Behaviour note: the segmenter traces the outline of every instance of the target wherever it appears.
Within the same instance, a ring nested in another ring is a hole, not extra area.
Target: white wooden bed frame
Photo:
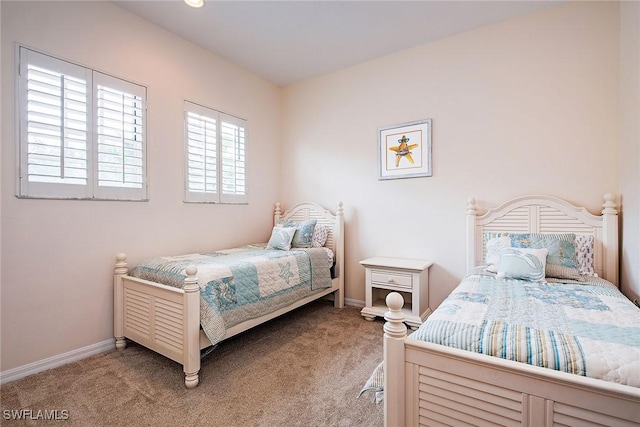
[[[121,253],[116,256],[114,279],[114,332],[117,350],[125,349],[127,338],[145,346],[183,365],[186,388],[195,388],[199,381],[200,359],[200,350],[210,346],[211,342],[200,329],[200,292],[196,266],[191,266],[186,269],[187,277],[184,283],[184,288],[177,288],[129,276],[125,254]],[[315,203],[306,202],[297,204],[282,214],[279,203],[275,204],[274,225],[281,220],[303,221],[309,219],[317,219],[317,223],[329,226],[330,230],[325,246],[333,250],[335,258],[335,277],[332,281],[332,287],[306,297],[288,306],[257,318],[250,319],[228,329],[223,339],[233,336],[324,296],[334,292],[334,305],[338,308],[344,307],[344,219],[342,202],[339,203],[335,215]]]
[[[595,425],[628,426],[640,424],[640,389],[633,387],[566,373],[407,338],[407,330],[400,310],[404,302],[399,293],[390,293],[387,298],[388,310],[385,317],[384,353],[385,393],[384,400],[385,426],[450,425],[475,425],[479,426],[500,425],[544,426],[561,425],[591,426]],[[593,215],[583,208],[576,207],[560,199],[546,196],[532,196],[516,198],[479,216],[475,199],[470,199],[467,208],[467,266],[471,268],[483,264],[484,252],[483,232],[487,231],[522,232],[570,232],[595,235],[595,269],[597,274],[618,285],[618,218],[614,195],[606,194],[601,217]]]

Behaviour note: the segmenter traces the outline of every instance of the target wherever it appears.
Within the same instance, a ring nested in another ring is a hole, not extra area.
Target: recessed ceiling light
[[[195,8],[199,8],[203,6],[204,4],[204,0],[184,0],[185,3],[190,6]]]

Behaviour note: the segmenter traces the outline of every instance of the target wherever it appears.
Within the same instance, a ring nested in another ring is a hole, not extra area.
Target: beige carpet
[[[382,321],[368,322],[363,319],[356,308],[335,309],[330,302],[323,300],[311,304],[221,343],[202,363],[199,387],[190,391],[184,387],[182,366],[131,342],[123,352],[113,351],[3,385],[1,391],[2,425],[66,426],[383,426],[383,405],[373,403],[374,393],[369,391],[357,399],[358,393],[382,358]],[[13,421],[5,419],[5,410],[32,409],[34,418],[38,411],[67,410],[67,421]]]

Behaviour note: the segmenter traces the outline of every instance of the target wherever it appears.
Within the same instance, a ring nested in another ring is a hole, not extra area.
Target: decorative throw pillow
[[[500,262],[500,255],[501,249],[511,247],[511,239],[507,236],[503,236],[499,237],[494,237],[489,239],[486,243],[486,254],[485,261],[487,265],[486,270],[490,272],[496,273],[498,270],[498,266]]]
[[[500,260],[497,275],[498,278],[506,278],[519,279],[531,281],[542,281],[545,277],[545,270],[548,251],[546,248],[540,249],[518,248],[503,248],[500,252]]]
[[[291,249],[292,240],[297,229],[296,227],[283,227],[275,226],[272,231],[270,239],[267,245],[267,249],[274,249],[283,250],[287,251]]]
[[[585,281],[578,269],[575,251],[575,234],[571,233],[486,233],[490,237],[510,236],[512,247],[541,249],[546,248],[549,252],[547,257],[546,270],[546,276],[549,277],[579,281]]]
[[[296,232],[293,238],[292,247],[307,248],[312,247],[312,240],[315,227],[317,223],[317,219],[313,219],[301,222],[291,221],[281,221],[278,225],[285,227],[296,227]]]
[[[328,238],[329,230],[330,230],[329,226],[321,224],[316,224],[313,232],[312,241],[312,247],[324,247],[325,244]]]
[[[594,264],[594,235],[576,235],[575,242],[576,260],[580,274],[593,276],[595,275]]]

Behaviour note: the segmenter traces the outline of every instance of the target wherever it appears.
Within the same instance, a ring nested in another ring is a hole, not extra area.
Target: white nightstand
[[[365,306],[361,311],[361,315],[366,319],[372,321],[376,316],[383,317],[387,309],[385,302],[386,295],[393,291],[398,292],[403,296],[405,303],[402,310],[406,318],[405,323],[415,330],[427,318],[431,312],[428,301],[429,286],[428,281],[428,269],[434,262],[427,260],[407,259],[378,257],[374,257],[359,261],[365,268],[366,289]]]

